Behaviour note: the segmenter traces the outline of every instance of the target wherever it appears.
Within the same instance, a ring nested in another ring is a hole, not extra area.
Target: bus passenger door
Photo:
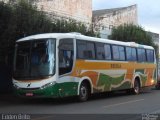
[[[74,54],[73,39],[69,39],[67,38],[65,39],[60,39],[59,44],[59,75],[61,75],[69,73],[72,71],[73,63]]]

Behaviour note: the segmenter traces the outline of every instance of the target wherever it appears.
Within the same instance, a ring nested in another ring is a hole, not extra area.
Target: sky
[[[138,10],[138,21],[139,25],[145,29],[147,31],[154,32],[160,34],[160,0],[92,0],[92,8],[93,10],[104,9],[116,8],[120,7],[124,7],[132,5],[137,4]]]

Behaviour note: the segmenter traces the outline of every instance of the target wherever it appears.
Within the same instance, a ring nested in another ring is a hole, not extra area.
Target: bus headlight
[[[47,87],[53,86],[56,82],[54,81],[55,82],[48,83],[44,85],[41,87],[39,88],[42,89],[43,89]]]
[[[19,89],[21,88],[15,84],[13,84],[14,88]]]

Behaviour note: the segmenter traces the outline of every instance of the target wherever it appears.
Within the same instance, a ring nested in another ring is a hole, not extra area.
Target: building
[[[103,38],[107,38],[111,33],[111,29],[114,27],[116,27],[120,25],[127,24],[132,24],[137,25],[138,23],[137,9],[137,5],[133,5],[131,6],[119,8],[108,9],[98,10],[94,10],[92,14],[93,14],[93,19],[92,17],[93,23],[93,28],[96,28],[93,30],[100,32],[100,36]]]
[[[46,12],[47,12],[48,16],[49,14],[51,18],[55,16],[55,15],[58,16],[66,18],[74,19],[78,21],[87,23],[91,23],[92,15],[92,0],[31,0],[37,5],[38,9],[42,10]]]
[[[151,36],[152,39],[155,44],[159,46],[159,34],[158,33],[148,32],[147,32],[149,36]]]
[[[43,11],[52,19],[56,18],[73,19],[80,22],[91,24],[92,20],[92,0],[25,0],[29,2],[30,2],[34,5],[36,5],[38,9]],[[18,0],[0,0],[0,1],[9,2],[15,2]]]
[[[158,48],[156,52],[158,54],[157,57],[157,61],[159,61],[159,69],[158,67],[160,73],[160,58],[158,58],[160,53],[159,52],[160,48],[159,47],[159,34],[158,33],[148,32],[147,32],[150,37],[151,35],[152,41],[153,39],[154,44],[158,46]]]

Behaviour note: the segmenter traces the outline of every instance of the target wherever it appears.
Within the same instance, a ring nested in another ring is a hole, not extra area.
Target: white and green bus
[[[13,80],[14,90],[16,95],[26,97],[50,97],[57,98],[71,96],[78,96],[80,101],[86,101],[91,94],[96,93],[112,91],[119,90],[131,90],[134,94],[138,94],[141,87],[147,87],[155,85],[156,81],[156,64],[155,53],[154,48],[150,46],[142,45],[132,42],[123,42],[105,39],[90,37],[79,34],[71,33],[49,33],[47,34],[40,34],[26,37],[21,39],[16,42],[14,62],[13,76]]]

